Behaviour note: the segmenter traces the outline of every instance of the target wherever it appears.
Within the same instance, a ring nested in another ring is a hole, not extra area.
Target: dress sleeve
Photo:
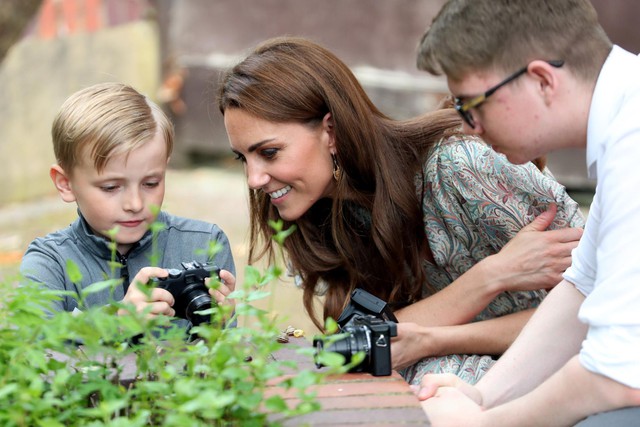
[[[533,164],[513,165],[502,155],[494,151],[486,144],[477,138],[467,137],[452,137],[440,143],[432,154],[430,161],[437,164],[431,171],[430,189],[438,193],[436,199],[441,203],[434,206],[446,221],[455,218],[473,228],[477,235],[467,230],[468,236],[460,236],[460,231],[456,232],[459,238],[472,239],[480,238],[497,252],[524,226],[530,223],[537,216],[546,210],[550,203],[557,203],[558,211],[555,219],[549,229],[584,226],[584,218],[579,209],[578,204],[569,197],[564,187],[556,181],[548,170],[542,172]],[[469,242],[469,247],[474,246],[474,242]]]

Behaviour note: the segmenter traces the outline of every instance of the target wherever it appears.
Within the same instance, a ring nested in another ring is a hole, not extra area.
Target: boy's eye
[[[150,188],[154,188],[158,186],[159,184],[159,182],[155,181],[145,182],[144,186]]]
[[[100,190],[104,191],[105,192],[112,192],[118,189],[118,186],[114,185],[102,185],[101,187],[100,185]]]

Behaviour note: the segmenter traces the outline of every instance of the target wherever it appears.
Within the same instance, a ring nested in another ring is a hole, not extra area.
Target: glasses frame
[[[520,69],[506,78],[504,80],[492,87],[482,94],[474,97],[463,103],[460,98],[454,98],[454,107],[458,112],[466,123],[472,128],[475,128],[475,122],[470,109],[477,108],[482,104],[494,93],[499,89],[527,72],[529,64],[528,65]],[[564,65],[564,60],[550,60],[545,62],[554,67],[559,68]]]

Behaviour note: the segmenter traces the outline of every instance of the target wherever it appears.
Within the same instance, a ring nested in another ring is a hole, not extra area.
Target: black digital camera
[[[350,369],[350,372],[368,372],[375,376],[387,376],[391,374],[391,337],[397,336],[397,320],[386,302],[357,287],[352,293],[349,304],[342,313],[337,322],[340,328],[339,333],[347,335],[345,337],[331,343],[326,347],[323,339],[315,338],[313,344],[316,349],[316,357],[323,350],[341,354],[345,359],[345,363],[349,363],[354,355],[359,352],[364,352],[365,356],[364,361]],[[321,368],[323,365],[316,358],[316,365]]]
[[[213,273],[219,278],[220,269],[214,265],[194,261],[190,262],[181,262],[183,270],[175,269],[168,269],[168,276],[165,278],[158,278],[154,279],[156,286],[167,290],[173,295],[175,302],[173,307],[175,311],[175,316],[185,319],[191,322],[194,327],[204,323],[209,323],[211,319],[211,315],[203,315],[195,312],[197,312],[209,309],[215,305],[209,293],[209,289],[205,284],[205,279],[211,277]]]

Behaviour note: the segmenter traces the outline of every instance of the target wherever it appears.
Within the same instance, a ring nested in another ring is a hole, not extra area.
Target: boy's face
[[[549,145],[549,122],[545,120],[550,115],[544,98],[538,93],[539,82],[526,73],[513,81],[499,88],[479,106],[470,110],[475,124],[473,128],[463,121],[463,128],[465,133],[478,135],[496,151],[505,155],[513,164],[522,164],[544,155],[554,147]],[[449,88],[454,96],[460,98],[462,102],[482,94],[504,80],[506,76],[495,72],[471,72],[460,80],[447,79]]]
[[[102,172],[98,173],[87,153],[83,153],[81,161],[66,178],[68,189],[64,190],[56,183],[63,200],[70,202],[75,201],[84,217],[96,235],[107,236],[106,232],[117,227],[118,231],[115,236],[118,252],[123,255],[143,236],[155,220],[155,216],[152,212],[152,205],[159,208],[162,204],[165,188],[165,174],[168,161],[165,141],[159,131],[154,138],[128,154],[119,154],[112,157]]]

